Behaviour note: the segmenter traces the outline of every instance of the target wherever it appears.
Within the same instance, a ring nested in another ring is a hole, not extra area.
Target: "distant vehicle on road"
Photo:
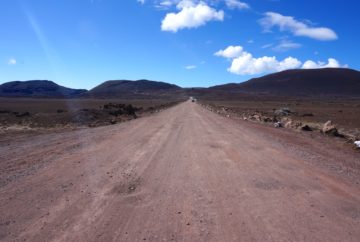
[[[190,99],[192,102],[196,102],[198,100],[196,98],[192,97],[190,97]]]

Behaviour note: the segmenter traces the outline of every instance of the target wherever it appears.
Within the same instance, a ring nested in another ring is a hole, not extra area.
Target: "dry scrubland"
[[[45,130],[45,131],[68,128],[89,127],[93,127],[113,124],[129,120],[146,115],[150,113],[156,112],[176,104],[180,101],[176,99],[159,100],[151,99],[152,100],[132,99],[64,99],[20,98],[0,98],[0,132],[5,133],[11,132],[34,131]]]

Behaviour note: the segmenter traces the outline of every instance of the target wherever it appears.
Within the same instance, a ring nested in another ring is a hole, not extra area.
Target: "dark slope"
[[[32,97],[55,98],[66,98],[75,97],[82,93],[87,92],[87,90],[81,89],[73,89],[64,87],[57,84],[51,81],[43,80],[34,80],[30,81],[18,81],[8,82],[0,85],[0,97]]]
[[[125,80],[117,80],[113,81],[107,81],[92,89],[88,92],[83,95],[84,97],[105,98],[149,98],[169,96],[176,95],[183,95],[183,89],[178,86],[171,84],[163,82],[144,80],[133,81]]]
[[[259,78],[255,78],[245,82],[237,84],[232,83],[213,87],[209,89],[220,91],[233,92],[241,92],[262,93],[286,95],[300,95],[304,96],[323,95],[348,96],[360,96],[360,72],[355,70],[339,68],[328,68],[324,69],[296,70],[289,70],[264,76]]]

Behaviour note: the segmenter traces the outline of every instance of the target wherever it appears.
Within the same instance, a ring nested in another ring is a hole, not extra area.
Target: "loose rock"
[[[279,109],[274,111],[274,114],[278,116],[288,116],[292,113],[290,109],[288,108],[281,108]]]
[[[296,121],[290,120],[285,123],[285,128],[296,129],[297,129],[303,126],[303,125],[300,121]]]
[[[275,128],[279,128],[283,127],[282,123],[281,122],[278,122],[274,123],[274,125]]]
[[[303,125],[301,128],[302,131],[312,131],[312,128],[311,127],[307,125]]]
[[[333,121],[328,121],[323,125],[322,132],[325,134],[333,136],[339,136],[339,135],[338,131],[336,127],[332,122]]]

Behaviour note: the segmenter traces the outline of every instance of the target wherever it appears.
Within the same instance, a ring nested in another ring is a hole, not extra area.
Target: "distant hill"
[[[169,96],[178,95],[183,95],[183,90],[181,87],[171,84],[163,82],[144,80],[131,81],[129,80],[115,80],[111,81],[107,81],[92,89],[88,92],[81,96],[87,97],[104,98],[148,98]]]
[[[241,83],[232,83],[206,88],[182,88],[176,85],[163,82],[144,80],[131,81],[129,80],[117,80],[107,81],[97,86],[89,91],[81,89],[72,89],[61,86],[51,81],[41,81],[39,80],[22,82],[18,81],[10,82],[0,85],[0,97],[34,97],[57,98],[70,98],[74,97],[87,98],[108,98],[141,99],[186,99],[191,96],[219,99],[234,99],[234,100],[254,98],[260,98],[268,96],[317,97],[325,96],[330,97],[360,97],[360,72],[355,70],[340,68],[324,68],[326,69],[296,70],[289,70],[276,73],[257,78]]]
[[[268,75],[259,78],[255,78],[245,82],[237,84],[232,83],[218,86],[211,87],[210,90],[227,92],[232,93],[240,92],[247,93],[261,93],[285,95],[294,95],[307,96],[322,95],[327,96],[331,95],[338,96],[360,96],[360,72],[355,70],[340,68],[326,68],[324,69],[313,69],[307,70],[303,69],[299,70],[289,70]]]
[[[43,80],[33,80],[31,81],[18,81],[8,82],[0,85],[0,97],[34,97],[57,98],[65,98],[74,97],[88,91],[84,89],[73,89],[64,87],[57,84],[51,81]]]

